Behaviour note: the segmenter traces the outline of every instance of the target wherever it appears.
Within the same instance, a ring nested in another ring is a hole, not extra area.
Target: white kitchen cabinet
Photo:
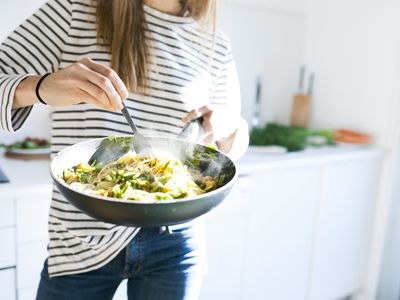
[[[248,157],[248,165],[241,169],[247,176],[239,179],[228,198],[214,211],[209,214],[207,223],[207,232],[209,272],[205,278],[201,294],[201,300],[227,299],[256,300],[337,300],[356,293],[363,288],[363,272],[367,262],[368,246],[371,231],[373,206],[376,199],[381,157],[378,153],[360,151],[355,155],[350,152],[327,157],[303,158],[299,155],[286,156],[279,165],[279,159],[262,162],[253,157]]]
[[[28,243],[18,246],[17,251],[17,286],[19,290],[30,288],[36,289],[39,283],[40,279],[40,274],[43,267],[44,262],[47,257],[47,241],[44,242]]]
[[[0,269],[8,267],[15,266],[16,262],[15,253],[16,249],[15,242],[15,229],[14,227],[11,227],[7,228],[1,228],[0,231],[0,241],[2,242],[2,246],[0,248]]]
[[[252,188],[253,177],[249,175],[239,177],[228,197],[215,209],[205,216],[206,222],[207,258],[208,264],[207,271],[204,277],[201,292],[200,299],[209,300],[225,299],[236,300],[242,299],[243,289],[243,274],[247,225],[251,208],[251,199],[248,195],[248,191]],[[243,203],[249,203],[244,207]]]
[[[16,298],[15,274],[15,269],[11,268],[9,269],[0,270],[0,297],[1,299],[10,300],[15,300]]]
[[[356,160],[324,166],[321,179],[321,192],[315,241],[314,258],[311,271],[311,279],[310,300],[333,300],[348,296],[363,288],[363,276],[367,259],[372,220],[372,213],[379,177],[380,161],[376,159]]]
[[[14,199],[1,199],[0,204],[0,228],[14,226],[15,224],[15,216],[14,203]]]
[[[300,300],[305,299],[307,288],[310,262],[317,206],[319,167],[304,167],[268,172],[261,172],[253,174],[254,178],[252,187],[248,192],[248,198],[252,200],[251,205],[252,213],[248,229],[248,238],[246,242],[246,252],[244,272],[244,293],[242,299],[263,300],[267,299],[282,300]],[[242,205],[249,205],[245,201]]]
[[[253,199],[249,197],[249,192],[254,186],[254,177],[250,174],[241,174],[233,186],[232,190],[226,199],[218,206],[213,210],[206,215],[206,220],[219,220],[222,218],[234,218],[237,216],[249,216],[252,210],[251,205],[243,205],[243,200],[250,204]]]
[[[228,299],[272,299],[276,300],[293,299],[300,300],[305,298],[307,289],[309,264],[311,260],[312,243],[315,217],[317,206],[319,167],[311,167],[246,174],[247,176],[239,178],[228,198],[207,218],[207,245],[209,269],[202,286],[201,299],[207,300]]]
[[[18,198],[16,202],[17,204],[17,243],[23,243],[41,241],[47,241],[48,237],[48,217],[51,198],[51,193],[45,193],[39,196],[31,197]]]
[[[17,235],[17,279],[18,299],[34,299],[31,295],[35,295],[40,278],[40,274],[43,267],[44,260],[47,258],[48,222],[48,214],[51,197],[49,192],[42,195],[20,198],[16,199]]]
[[[208,221],[206,225],[207,247],[207,259],[208,263],[207,272],[204,276],[200,299],[209,300],[227,299],[234,300],[240,300],[242,295],[242,283],[244,278],[243,274],[246,231],[246,227],[247,219],[238,215],[236,218],[232,218],[216,220],[214,219]]]
[[[18,299],[19,300],[32,300],[36,299],[37,289],[36,287],[32,288],[20,289],[17,291]]]

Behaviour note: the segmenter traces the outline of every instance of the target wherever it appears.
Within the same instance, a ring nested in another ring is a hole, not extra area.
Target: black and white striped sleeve
[[[0,128],[7,131],[14,132],[20,128],[30,113],[32,106],[16,109],[12,109],[12,105],[16,89],[19,83],[29,75],[34,75],[43,74],[56,71],[59,67],[60,59],[63,47],[68,36],[68,32],[71,21],[71,7],[72,3],[68,0],[49,0],[35,13],[18,27],[15,31],[10,34],[0,46]]]

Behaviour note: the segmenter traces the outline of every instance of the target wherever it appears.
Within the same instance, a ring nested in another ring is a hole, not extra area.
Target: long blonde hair
[[[145,36],[146,26],[143,0],[98,0],[94,2],[96,6],[97,36],[98,43],[106,46],[109,50],[111,54],[111,66],[119,75],[130,91],[141,93],[145,92],[147,81],[147,69],[149,61],[148,47]],[[203,28],[207,30],[211,27],[212,32],[215,32],[216,14],[216,0],[179,0],[182,10],[180,15],[187,15],[196,20],[204,24]]]

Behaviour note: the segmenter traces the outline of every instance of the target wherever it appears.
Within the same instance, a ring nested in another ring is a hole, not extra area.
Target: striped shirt
[[[240,96],[236,72],[229,41],[225,35],[218,30],[214,47],[212,43],[212,35],[201,30],[201,26],[191,18],[173,16],[144,5],[145,19],[147,23],[146,36],[149,47],[148,86],[144,94],[131,93],[126,101],[129,111],[137,125],[144,134],[174,137],[181,131],[183,124],[181,120],[189,111],[206,104],[211,105],[216,113],[221,112],[228,114],[230,122],[219,122],[236,125],[235,120],[240,120]],[[55,72],[85,57],[89,57],[96,62],[109,66],[110,62],[110,54],[105,48],[98,45],[96,38],[95,8],[91,0],[50,0],[13,32],[0,46],[0,121],[2,129],[13,132],[20,128],[28,116],[32,107],[12,109],[14,94],[19,83],[29,75]],[[70,204],[54,186],[49,216],[48,270],[51,277],[79,273],[96,269],[111,261],[130,241],[140,229],[96,221]],[[54,108],[51,119],[52,123],[52,155],[69,146],[86,140],[116,134],[130,134],[131,131],[121,114],[104,110],[91,104],[80,104]],[[212,60],[209,54],[213,50]]]

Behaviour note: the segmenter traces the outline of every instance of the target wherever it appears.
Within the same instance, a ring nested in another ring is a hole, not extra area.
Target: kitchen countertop
[[[31,160],[31,161],[8,158],[4,156],[4,151],[0,151],[0,167],[10,181],[9,183],[0,183],[0,198],[9,198],[39,195],[51,191],[52,187],[52,183],[50,173],[50,160]]]
[[[240,174],[246,174],[251,172],[298,167],[309,166],[323,163],[347,161],[357,159],[368,159],[382,157],[385,152],[381,149],[367,146],[351,145],[338,145],[334,146],[309,148],[303,151],[283,153],[264,153],[257,148],[259,147],[250,147],[245,156],[238,160],[237,164]]]
[[[238,169],[240,174],[244,174],[257,171],[263,171],[286,168],[307,166],[330,162],[337,162],[356,159],[360,159],[377,158],[383,156],[383,151],[379,149],[366,147],[354,146],[337,146],[333,147],[314,148],[299,152],[274,154],[263,153],[255,150],[251,147],[245,156],[237,162]],[[52,187],[52,182],[50,174],[50,160],[37,160],[29,161],[6,158],[4,152],[0,152],[0,167],[9,179],[10,183],[0,183],[0,199],[9,198],[39,195],[51,191]]]

